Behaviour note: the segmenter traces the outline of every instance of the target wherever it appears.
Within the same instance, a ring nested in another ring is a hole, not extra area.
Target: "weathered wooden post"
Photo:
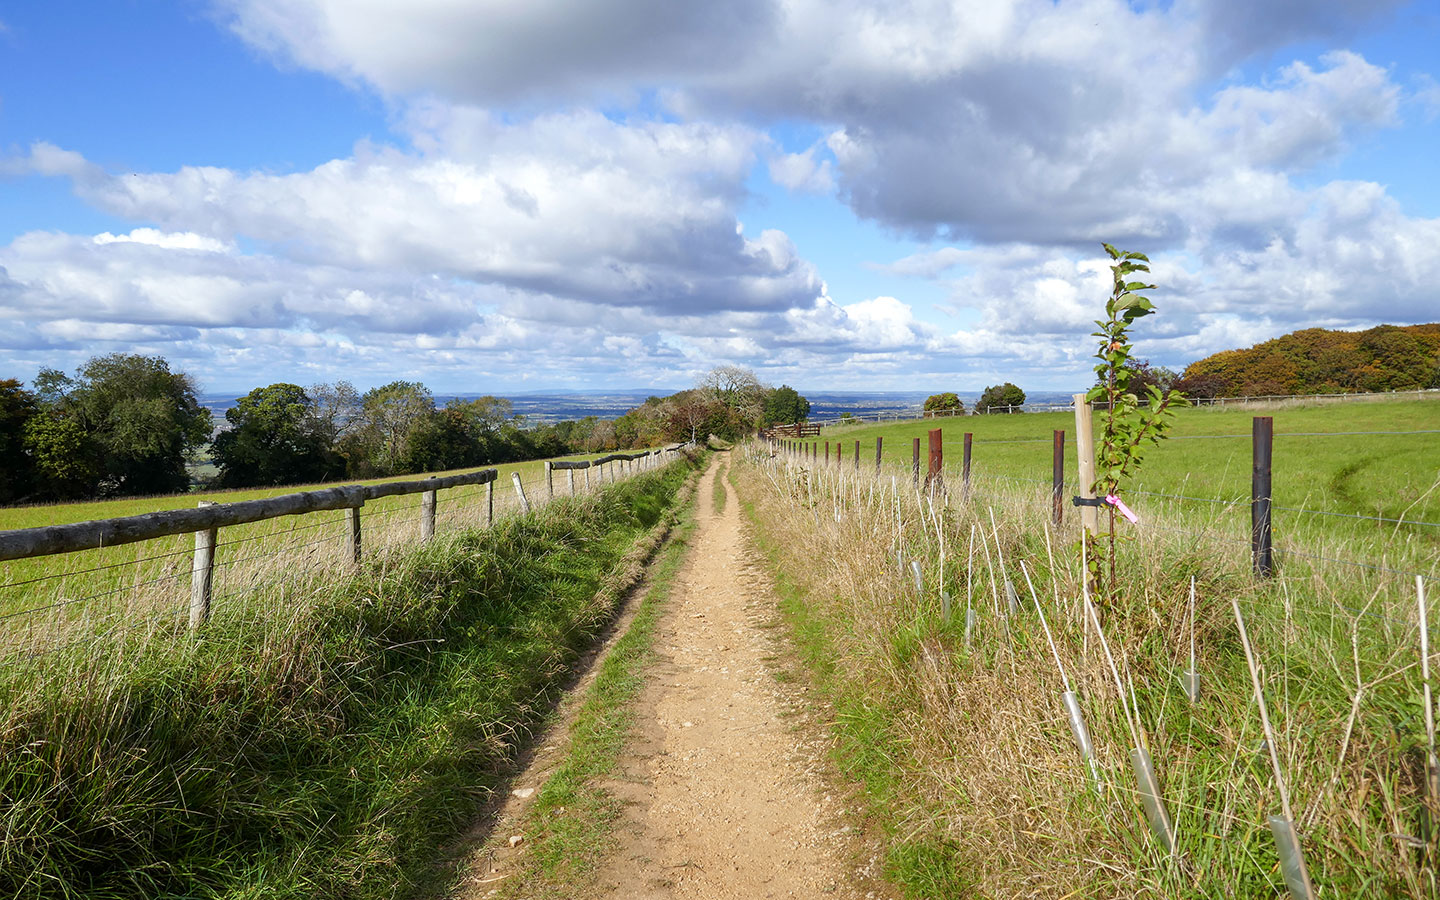
[[[1064,430],[1053,430],[1052,466],[1052,495],[1053,521],[1058,527],[1063,521],[1064,501],[1063,497],[1064,485],[1064,444],[1065,434]]]
[[[858,474],[860,466],[860,456],[861,442],[857,439],[854,443],[854,471]]]
[[[827,466],[830,461],[830,442],[826,440],[825,445],[825,462]]]
[[[587,493],[591,490],[591,467],[587,467],[584,471],[585,477],[585,485]]]
[[[576,488],[575,490],[574,469],[568,469],[566,470],[569,493],[571,497],[575,496]]]
[[[197,630],[210,618],[214,559],[218,535],[218,527],[195,532],[195,549],[192,564],[192,588],[189,615],[189,627],[192,632]],[[198,507],[210,507],[218,504],[211,501],[198,501]]]
[[[963,438],[962,471],[962,496],[968,500],[970,493],[970,482],[973,438],[973,433],[965,432]]]
[[[913,439],[912,448],[912,483],[914,488],[918,490],[920,485],[919,477],[920,469],[920,452],[921,440],[918,436]]]
[[[877,477],[880,473],[882,464],[882,452],[883,436],[877,436],[876,441],[875,464]]]
[[[487,514],[486,521],[487,527],[493,524],[494,516],[494,481],[486,482],[487,506]]]
[[[423,542],[434,538],[435,530],[438,492],[434,490],[422,492],[422,507],[421,536]]]
[[[512,476],[514,488],[517,495],[523,512],[530,513],[530,506],[524,492],[521,477],[518,472],[512,472]]]
[[[544,463],[544,470],[546,479],[548,500],[553,500],[555,495],[553,484],[553,471],[551,461],[547,460]]]
[[[347,542],[348,552],[352,560],[356,565],[360,564],[362,556],[361,508],[363,507],[363,499],[359,505],[347,508],[347,521],[348,525]]]
[[[1073,395],[1077,434],[1077,453],[1078,493],[1081,501],[1093,501],[1095,497],[1094,489],[1095,479],[1093,429],[1091,407],[1084,393]],[[1088,535],[1098,534],[1098,507],[1083,502],[1080,507],[1082,524]]]
[[[942,474],[943,470],[943,437],[942,430],[938,428],[928,431],[928,463],[925,487],[927,491],[933,489],[937,492],[943,490]]]
[[[1252,428],[1252,552],[1254,572],[1257,576],[1267,577],[1273,574],[1273,556],[1271,519],[1272,489],[1273,417],[1253,417]]]

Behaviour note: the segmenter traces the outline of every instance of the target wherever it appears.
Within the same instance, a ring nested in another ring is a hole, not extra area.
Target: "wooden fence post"
[[[913,439],[912,448],[912,484],[915,489],[919,490],[920,454],[921,439],[918,436]]]
[[[1273,574],[1273,554],[1271,521],[1272,487],[1273,417],[1253,417],[1252,428],[1252,552],[1254,572],[1257,576],[1267,577]]]
[[[925,485],[927,491],[933,487],[937,492],[943,489],[942,473],[943,469],[943,437],[942,430],[937,428],[929,431],[928,464]]]
[[[575,494],[575,483],[573,469],[567,469],[567,480],[569,491],[569,495],[573,497]]]
[[[965,432],[963,438],[962,477],[962,495],[964,499],[968,500],[970,493],[973,433]]]
[[[827,466],[830,462],[830,442],[826,440],[825,445],[825,463]]]
[[[877,477],[880,474],[882,462],[882,452],[883,436],[877,436],[876,441],[875,464]]]
[[[421,537],[424,542],[433,539],[435,533],[436,515],[438,492],[433,490],[422,492],[422,506]]]
[[[547,459],[544,463],[544,470],[546,479],[548,499],[554,500],[553,473],[551,462]]]
[[[530,506],[524,492],[521,477],[518,472],[512,472],[513,485],[524,513],[530,513]]]
[[[861,442],[857,439],[854,443],[854,468],[857,474],[858,474],[860,466],[860,456]]]
[[[1064,458],[1065,436],[1064,430],[1053,430],[1052,468],[1052,496],[1053,518],[1054,524],[1059,525],[1063,523],[1064,503]]]
[[[193,632],[199,629],[210,618],[214,560],[218,534],[218,527],[195,532],[194,558],[192,564],[192,589],[189,616],[189,628]],[[199,501],[197,505],[201,507],[216,506],[214,501]]]
[[[1094,487],[1095,483],[1093,429],[1091,407],[1084,394],[1073,394],[1075,411],[1077,435],[1077,452],[1078,494],[1084,500],[1095,500]],[[1092,536],[1098,534],[1098,507],[1083,504],[1080,508],[1082,524],[1088,534]]]
[[[347,544],[349,554],[356,565],[360,564],[362,556],[361,508],[363,504],[363,500],[361,504],[347,509],[347,521],[348,525]]]
[[[585,486],[587,493],[591,490],[591,467],[587,467],[584,471],[585,479]]]
[[[486,483],[487,501],[487,514],[486,521],[487,527],[493,524],[494,516],[494,481]]]

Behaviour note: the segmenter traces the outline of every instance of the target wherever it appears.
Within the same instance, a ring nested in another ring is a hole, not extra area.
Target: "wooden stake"
[[[1095,500],[1094,486],[1095,480],[1095,461],[1091,407],[1084,394],[1075,394],[1073,397],[1075,408],[1077,440],[1077,455],[1078,493],[1081,499]],[[1088,535],[1098,535],[1098,508],[1091,506],[1081,506],[1081,522]]]
[[[210,618],[212,593],[214,559],[218,535],[218,527],[195,532],[195,549],[192,564],[192,590],[189,614],[189,628],[193,632],[199,629]],[[198,507],[216,506],[214,501],[198,501]]]

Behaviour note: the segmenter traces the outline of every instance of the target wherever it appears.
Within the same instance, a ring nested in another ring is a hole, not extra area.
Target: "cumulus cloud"
[[[1408,216],[1377,184],[1315,184],[1311,174],[1433,100],[1435,83],[1420,77],[1404,92],[1384,66],[1345,50],[1275,64],[1254,84],[1239,81],[1236,68],[1303,39],[1337,44],[1394,4],[1340,0],[1259,4],[1217,0],[1135,5],[1121,0],[1010,0],[967,7],[944,0],[751,0],[714,4],[605,0],[590,3],[436,0],[216,0],[232,31],[284,65],[315,69],[385,95],[398,144],[361,142],[353,154],[301,172],[254,172],[194,165],[167,172],[112,173],[73,150],[39,142],[0,171],[68,178],[85,201],[136,226],[124,235],[25,234],[0,250],[0,311],[14,352],[62,351],[123,334],[139,347],[205,348],[219,368],[253,366],[267,344],[292,366],[342,365],[357,373],[401,364],[436,373],[536,372],[550,383],[580,383],[616,372],[678,385],[721,359],[754,366],[776,380],[845,378],[837,354],[876,373],[950,372],[990,379],[1084,371],[1085,334],[1108,284],[1100,239],[1153,252],[1163,314],[1145,323],[1169,363],[1306,324],[1356,325],[1433,315],[1437,222]],[[834,192],[858,216],[933,245],[877,268],[890,275],[941,280],[963,327],[944,328],[919,317],[901,293],[839,303],[785,232],[737,221],[753,169],[762,164],[775,184],[796,192]],[[793,153],[766,129],[795,122],[826,137]]]
[[[476,109],[430,109],[418,111],[409,123],[423,152],[376,146],[301,173],[250,173],[210,167],[186,167],[176,172],[103,175],[77,155],[46,146],[34,147],[29,158],[34,172],[71,174],[79,194],[109,213],[134,220],[158,222],[166,232],[202,235],[213,242],[249,238],[290,259],[318,264],[432,274],[615,305],[646,305],[667,309],[784,308],[811,300],[824,290],[818,274],[780,231],[766,231],[752,239],[738,229],[734,209],[755,154],[756,134],[745,128],[648,122],[627,126],[591,112],[556,113],[512,126]]]

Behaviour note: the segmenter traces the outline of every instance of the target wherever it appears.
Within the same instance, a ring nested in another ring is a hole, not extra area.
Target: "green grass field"
[[[1369,560],[1398,556],[1425,572],[1434,572],[1440,547],[1440,527],[1411,523],[1440,523],[1440,398],[1354,403],[1320,403],[1269,410],[1204,408],[1180,410],[1170,439],[1150,449],[1126,499],[1142,518],[1156,511],[1248,541],[1253,416],[1272,415],[1275,423],[1273,481],[1275,542],[1299,551],[1308,543],[1342,544]],[[1066,431],[1067,491],[1073,493],[1076,459],[1073,412],[978,416],[892,424],[826,428],[818,442],[823,456],[825,441],[842,446],[842,465],[853,466],[855,441],[861,441],[861,466],[874,466],[876,437],[883,438],[883,456],[887,465],[910,465],[913,438],[921,438],[923,468],[927,431],[938,427],[943,433],[947,479],[958,480],[965,432],[972,432],[972,477],[978,491],[988,478],[1033,483],[1039,488],[1050,483],[1053,429]],[[1401,522],[1377,522],[1315,513],[1337,513],[1405,520]],[[1150,495],[1143,492],[1218,501],[1231,505]],[[1419,434],[1354,434],[1358,432],[1427,432]]]

